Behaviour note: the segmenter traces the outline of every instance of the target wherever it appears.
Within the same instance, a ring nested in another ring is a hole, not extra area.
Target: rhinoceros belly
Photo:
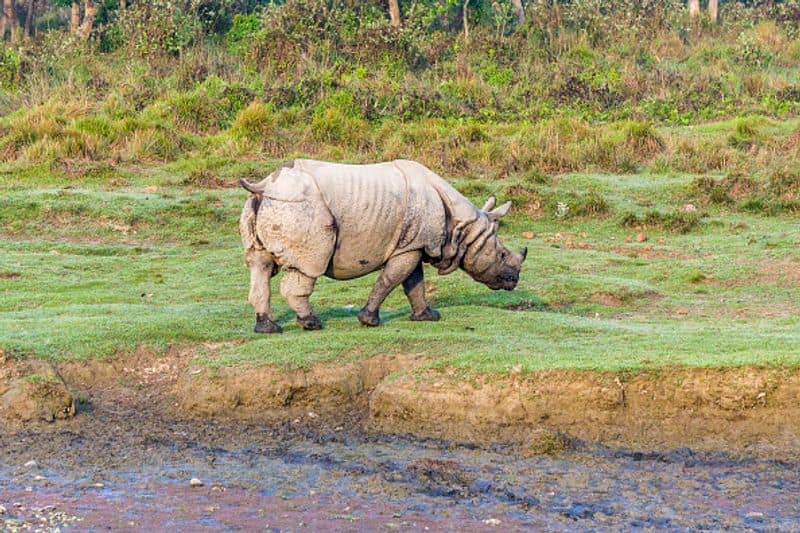
[[[315,177],[325,201],[337,224],[337,237],[334,251],[326,275],[336,279],[350,279],[367,274],[381,267],[395,252],[403,231],[407,209],[407,186],[405,177],[393,163],[370,165],[346,165],[303,161],[304,168]]]

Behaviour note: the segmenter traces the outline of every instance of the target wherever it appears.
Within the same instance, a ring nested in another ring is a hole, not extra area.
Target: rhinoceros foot
[[[298,324],[305,330],[319,330],[323,329],[323,325],[319,318],[314,315],[309,315],[305,317],[298,317],[297,320]]]
[[[361,324],[365,326],[372,327],[378,326],[380,324],[379,311],[371,312],[365,308],[360,311],[358,315],[358,319]]]
[[[253,331],[256,333],[282,333],[282,328],[277,323],[270,319],[264,316],[258,315],[257,316],[256,324]]]
[[[413,313],[411,314],[410,319],[413,321],[436,321],[440,320],[440,313],[436,310],[429,307],[425,307],[427,308],[419,314]]]

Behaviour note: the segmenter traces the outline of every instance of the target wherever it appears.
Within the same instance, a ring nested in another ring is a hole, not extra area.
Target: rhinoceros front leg
[[[310,295],[313,291],[316,279],[308,276],[295,269],[288,269],[284,275],[280,289],[282,295],[288,304],[297,314],[297,321],[302,328],[308,330],[317,330],[322,329],[323,325],[319,318],[314,315],[309,300]]]
[[[386,263],[383,270],[371,292],[366,306],[359,312],[358,319],[364,326],[378,326],[380,322],[379,315],[379,309],[386,297],[412,273],[421,260],[421,251],[412,251],[390,258]]]
[[[425,297],[425,293],[423,267],[421,260],[412,272],[403,282],[403,289],[412,307],[412,313],[410,317],[412,321],[436,321],[440,319],[439,312],[429,307]]]
[[[270,283],[272,276],[276,271],[272,256],[264,251],[256,251],[252,250],[247,252],[246,261],[250,268],[250,289],[248,299],[256,313],[256,324],[254,329],[255,333],[281,333],[281,327],[273,319],[270,303],[271,291]]]

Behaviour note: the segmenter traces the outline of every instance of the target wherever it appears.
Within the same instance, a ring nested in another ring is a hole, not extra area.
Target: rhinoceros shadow
[[[334,319],[351,318],[356,319],[360,309],[359,307],[328,307],[316,306],[317,316],[324,322]],[[408,317],[412,311],[409,305],[403,308],[391,309],[381,309],[380,316],[382,322],[389,322],[398,318]],[[290,310],[286,310],[280,313],[276,313],[276,320],[280,323],[284,323],[293,320],[296,316],[294,312]]]
[[[440,310],[452,307],[473,306],[471,307],[486,308],[488,313],[493,309],[503,309],[517,311],[552,311],[548,303],[529,291],[516,291],[512,292],[500,291],[493,291],[486,293],[475,293],[443,295],[433,298],[431,302],[432,307]],[[351,306],[332,306],[328,307],[317,304],[315,308],[318,317],[324,322],[335,319],[356,318],[361,307]],[[399,319],[408,319],[411,313],[411,307],[407,305],[402,307],[392,308],[382,308],[380,312],[381,322],[386,323]],[[294,320],[296,315],[289,308],[275,315],[278,323],[284,323]]]

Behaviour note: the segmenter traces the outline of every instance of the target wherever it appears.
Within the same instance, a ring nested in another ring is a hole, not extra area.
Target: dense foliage
[[[777,141],[715,143],[701,139],[677,140],[655,128],[756,114],[774,117],[794,116],[800,108],[800,2],[724,2],[717,24],[704,15],[691,21],[682,0],[525,2],[524,22],[516,17],[509,1],[401,1],[402,26],[392,26],[383,1],[307,0],[264,2],[253,0],[157,0],[128,3],[106,0],[100,6],[88,41],[67,31],[69,8],[42,3],[32,37],[6,43],[0,56],[0,155],[7,161],[45,162],[78,159],[138,162],[174,160],[191,153],[205,157],[284,157],[301,154],[356,160],[413,157],[451,173],[482,172],[497,176],[563,172],[586,168],[628,173],[647,165],[659,171],[732,170],[773,158]]]

